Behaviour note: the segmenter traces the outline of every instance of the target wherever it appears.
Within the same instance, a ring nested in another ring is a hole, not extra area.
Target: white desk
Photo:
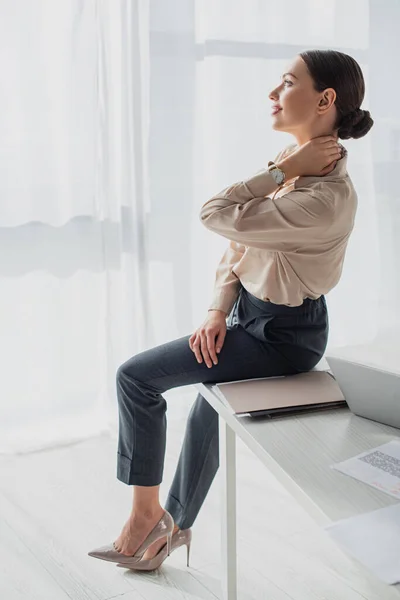
[[[247,446],[277,478],[285,488],[304,508],[314,518],[318,525],[323,526],[343,518],[353,516],[398,503],[397,499],[353,479],[329,467],[400,436],[400,430],[355,416],[347,408],[331,411],[271,420],[265,418],[235,417],[212,390],[212,384],[195,384],[196,389],[219,414],[220,438],[220,464],[222,484],[222,578],[223,600],[237,600],[236,509],[236,482],[235,435],[239,436]],[[400,592],[400,585],[398,585],[393,587]]]

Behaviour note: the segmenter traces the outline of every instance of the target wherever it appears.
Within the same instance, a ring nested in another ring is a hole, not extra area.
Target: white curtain
[[[1,97],[0,123],[3,165],[0,189],[2,204],[0,223],[1,264],[0,284],[2,392],[0,414],[0,452],[23,451],[84,438],[116,425],[115,372],[120,363],[150,344],[149,303],[149,260],[146,233],[149,208],[149,6],[147,0],[136,2],[96,0],[76,0],[21,2],[0,0],[0,22],[8,44],[0,54],[7,67],[7,97]]]
[[[292,138],[271,130],[268,93],[275,86],[286,63],[300,51],[310,48],[334,48],[354,55],[364,71],[367,90],[364,107],[370,109],[376,125],[364,139],[343,142],[349,151],[348,169],[359,194],[358,222],[349,246],[342,281],[327,297],[331,323],[330,350],[398,370],[400,315],[398,310],[399,274],[397,263],[400,247],[397,232],[400,214],[396,175],[400,152],[399,120],[395,101],[399,84],[395,76],[399,43],[395,25],[400,15],[397,0],[388,0],[382,12],[377,0],[324,0],[322,9],[320,0],[185,0],[81,0],[0,0],[0,23],[2,90],[0,97],[0,287],[1,348],[0,453],[21,452],[80,439],[116,427],[115,372],[119,364],[140,351],[192,332],[206,317],[217,265],[227,242],[203,228],[198,217],[201,205],[217,190],[262,168]]]

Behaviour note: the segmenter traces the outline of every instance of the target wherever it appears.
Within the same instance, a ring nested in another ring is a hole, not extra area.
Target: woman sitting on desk
[[[347,152],[337,139],[361,138],[374,125],[369,112],[361,109],[365,88],[362,70],[353,58],[340,52],[313,50],[296,56],[269,97],[272,102],[272,129],[293,134],[296,143],[286,148],[262,171],[221,191],[202,206],[200,217],[204,226],[229,240],[229,245],[217,269],[214,296],[204,323],[192,334],[143,352],[126,361],[117,372],[117,391],[119,406],[119,426],[117,479],[133,487],[133,502],[131,514],[114,543],[90,552],[90,556],[111,561],[135,570],[149,570],[159,567],[171,551],[185,544],[189,552],[192,533],[190,529],[204,501],[219,466],[218,415],[202,396],[198,395],[189,415],[186,433],[176,473],[164,509],[159,502],[159,486],[162,481],[166,440],[166,402],[162,394],[172,388],[199,383],[220,382],[291,374],[311,370],[323,357],[328,337],[328,314],[324,295],[337,285],[341,275],[346,248],[355,220],[357,196],[347,170]]]

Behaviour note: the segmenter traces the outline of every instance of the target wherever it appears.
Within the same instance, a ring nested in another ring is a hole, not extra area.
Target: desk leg
[[[222,492],[221,521],[222,525],[221,534],[222,566],[222,600],[237,600],[237,563],[236,540],[236,464],[235,433],[220,416],[219,418],[220,461],[221,473]]]

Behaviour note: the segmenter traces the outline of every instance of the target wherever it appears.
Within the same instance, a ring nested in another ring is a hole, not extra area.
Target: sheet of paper
[[[390,495],[400,499],[400,441],[393,440],[389,442],[371,450],[360,454],[345,461],[331,466],[333,468],[341,472],[380,490]]]
[[[325,527],[332,538],[346,551],[374,573],[379,579],[388,584],[395,584],[400,582],[400,503],[392,506],[340,521]]]

